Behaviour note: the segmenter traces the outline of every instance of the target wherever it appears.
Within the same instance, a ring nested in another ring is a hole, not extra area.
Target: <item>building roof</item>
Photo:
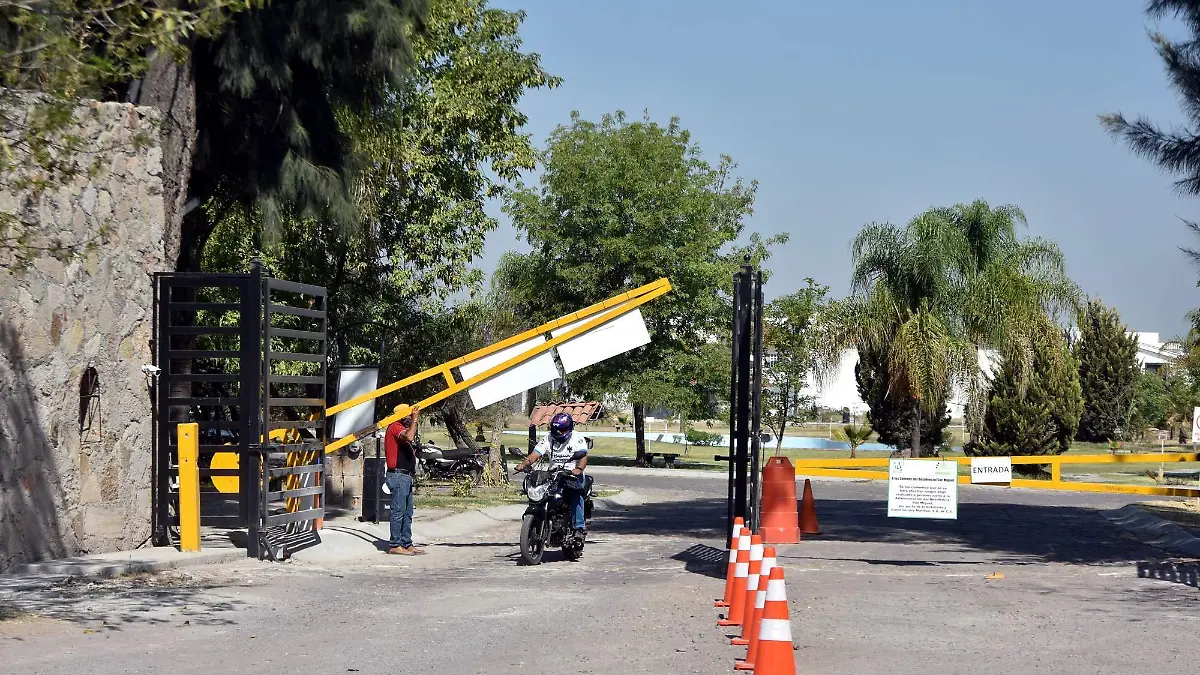
[[[600,402],[571,402],[569,403],[552,403],[535,406],[532,412],[530,420],[532,424],[539,426],[547,424],[554,415],[560,412],[565,412],[571,415],[576,424],[584,424],[591,420],[597,419],[603,415],[603,409]]]

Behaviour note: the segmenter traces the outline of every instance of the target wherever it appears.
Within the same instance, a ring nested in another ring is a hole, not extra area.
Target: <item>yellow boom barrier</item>
[[[459,392],[464,391],[532,358],[622,316],[648,302],[669,292],[672,286],[667,278],[663,278],[524,332],[466,355],[431,368],[326,409],[326,418],[365,402],[433,377],[443,377],[448,387],[420,401],[417,406],[423,409]],[[463,381],[456,380],[452,369],[545,334],[553,330],[593,316],[590,320]],[[326,452],[331,453],[401,418],[406,413],[392,413],[374,424],[326,445]]]
[[[983,486],[1000,487],[1006,486],[1023,488],[1182,497],[1200,497],[1200,487],[1135,485],[1068,481],[1062,481],[1062,466],[1077,464],[1144,464],[1168,462],[1200,462],[1200,453],[1145,453],[1141,454],[1105,455],[1010,456],[1012,465],[1051,465],[1051,478],[1047,480],[1014,478],[1010,484],[975,484]],[[797,476],[850,478],[869,480],[888,480],[889,457],[847,459],[792,459]],[[921,457],[925,461],[953,461],[969,467],[972,457]],[[959,484],[972,484],[970,474],[958,478]],[[864,470],[872,467],[884,467],[884,471]]]

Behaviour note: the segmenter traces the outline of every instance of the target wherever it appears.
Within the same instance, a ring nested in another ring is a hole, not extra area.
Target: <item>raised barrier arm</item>
[[[546,323],[448,362],[443,363],[326,409],[326,418],[365,402],[439,375],[445,379],[447,388],[416,403],[419,408],[426,408],[460,392],[479,384],[554,348],[625,315],[644,304],[669,292],[671,288],[669,280],[664,278]],[[461,382],[455,379],[452,369],[464,365],[589,317],[594,318]],[[325,452],[333,452],[399,419],[403,415],[394,413],[385,417],[374,424],[328,444]]]

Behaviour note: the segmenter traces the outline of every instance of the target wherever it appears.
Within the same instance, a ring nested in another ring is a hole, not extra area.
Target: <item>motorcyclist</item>
[[[550,421],[548,434],[537,444],[532,452],[514,468],[514,472],[521,472],[547,454],[551,469],[569,469],[573,477],[564,484],[572,511],[572,526],[578,536],[586,535],[584,500],[586,485],[586,479],[583,474],[588,461],[586,439],[580,434],[575,433],[573,418],[569,414],[561,412],[554,415]],[[571,459],[574,454],[581,450],[585,455],[577,461]]]

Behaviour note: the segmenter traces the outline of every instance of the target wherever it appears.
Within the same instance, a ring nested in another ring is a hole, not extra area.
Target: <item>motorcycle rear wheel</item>
[[[545,543],[541,538],[540,528],[535,528],[535,518],[533,514],[528,514],[523,517],[520,536],[520,546],[522,563],[535,566],[540,564],[545,550]]]

